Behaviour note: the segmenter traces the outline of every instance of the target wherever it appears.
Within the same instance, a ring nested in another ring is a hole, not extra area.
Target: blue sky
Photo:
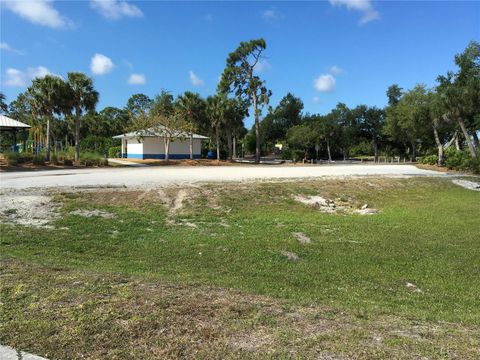
[[[442,2],[408,2],[356,0],[337,0],[318,2],[207,2],[43,1],[10,2],[2,0],[1,11],[1,90],[10,102],[27,87],[32,77],[52,73],[64,77],[68,71],[82,71],[93,77],[101,96],[98,109],[108,106],[123,107],[130,95],[140,92],[152,96],[165,88],[175,95],[186,90],[196,91],[205,96],[214,93],[227,56],[242,41],[263,37],[267,43],[265,57],[258,72],[272,91],[271,105],[275,105],[289,91],[302,98],[307,112],[326,113],[340,101],[350,106],[361,104],[384,106],[386,102],[385,91],[390,84],[397,83],[404,88],[411,88],[418,82],[433,86],[438,75],[454,69],[453,56],[463,50],[471,40],[480,40],[480,2]]]

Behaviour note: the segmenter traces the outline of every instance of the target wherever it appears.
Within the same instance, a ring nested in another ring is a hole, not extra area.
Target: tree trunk
[[[438,163],[437,161],[438,166],[442,166],[444,161],[444,150],[443,145],[440,140],[437,129],[437,124],[435,120],[433,127],[435,141],[438,149]]]
[[[461,149],[459,139],[457,131],[455,134],[455,146],[457,151],[460,151]]]
[[[49,114],[47,117],[47,121],[46,138],[46,161],[50,161],[50,135],[51,117],[53,117]]]
[[[476,158],[476,155],[475,148],[470,138],[470,136],[463,120],[461,117],[457,117],[457,120],[463,133],[467,143],[472,158]]]
[[[80,135],[80,123],[81,109],[77,107],[76,110],[75,125],[74,123],[75,131],[75,140],[74,138],[75,144],[75,162],[78,162],[80,158],[80,143],[79,139]]]
[[[256,94],[253,94],[253,103],[255,122],[255,128],[256,142],[255,159],[255,163],[259,164],[260,160],[260,135],[259,120],[258,111],[257,106],[258,108],[257,102],[257,98]]]
[[[233,157],[236,158],[237,158],[236,140],[236,136],[234,136],[233,139]]]
[[[327,142],[327,145],[328,159],[330,163],[332,161],[330,147],[328,139],[326,142]]]
[[[227,140],[228,152],[229,159],[230,159],[231,161],[233,152],[232,149],[232,132],[230,128],[228,126],[226,129]]]
[[[190,132],[190,158],[192,161],[193,157],[193,134],[194,133]]]
[[[378,161],[378,144],[377,139],[375,139],[373,140],[374,150],[374,162],[377,163]]]
[[[170,138],[169,136],[165,136],[164,138],[165,154],[165,160],[168,161],[169,159],[169,152]]]
[[[411,143],[412,147],[412,153],[411,160],[412,162],[416,162],[416,143],[414,141]]]
[[[217,125],[216,130],[216,145],[217,157],[217,161],[220,161],[220,149],[219,138],[220,138],[219,134],[220,130],[219,132],[219,128]]]
[[[475,149],[478,150],[480,148],[479,139],[477,134],[475,130],[472,134],[473,144]]]

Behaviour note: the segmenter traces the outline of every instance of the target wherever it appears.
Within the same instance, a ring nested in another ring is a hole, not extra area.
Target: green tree
[[[411,147],[410,157],[412,161],[416,161],[417,146],[422,140],[427,132],[429,121],[428,97],[426,91],[425,85],[420,84],[415,86],[412,90],[406,92],[395,106],[389,107],[386,114],[386,124],[385,131],[391,138],[408,142]]]
[[[6,113],[8,109],[8,106],[5,101],[6,98],[4,94],[0,92],[0,113]]]
[[[142,113],[148,113],[153,104],[153,100],[146,95],[141,93],[132,95],[127,102],[126,109],[129,113],[132,119],[138,117]]]
[[[54,113],[60,114],[68,111],[68,107],[64,101],[68,98],[64,95],[68,93],[68,87],[62,79],[55,76],[47,75],[42,78],[37,78],[32,81],[32,85],[27,90],[31,108],[36,116],[43,116],[47,119],[46,126],[46,160],[50,161],[51,137],[51,123],[53,120]]]
[[[99,93],[94,89],[93,80],[83,73],[75,72],[69,72],[67,76],[67,82],[69,90],[65,95],[70,98],[70,105],[75,111],[74,135],[75,151],[75,161],[78,162],[80,158],[80,124],[83,111],[84,112],[94,111],[99,98]]]
[[[374,158],[375,162],[378,162],[379,151],[378,146],[382,138],[383,132],[384,122],[384,111],[376,107],[369,107],[365,105],[358,105],[354,110],[355,115],[359,123],[360,131],[366,139],[372,142],[373,147],[374,151]]]
[[[181,95],[177,97],[175,104],[180,114],[184,117],[185,121],[185,125],[184,127],[189,136],[190,142],[189,148],[190,150],[190,159],[193,159],[193,135],[199,128],[204,117],[205,107],[205,102],[201,96],[197,93],[187,91]]]
[[[217,160],[220,160],[220,133],[222,125],[224,124],[225,114],[227,110],[227,98],[221,94],[210,96],[207,99],[207,114],[209,121],[211,125],[214,130],[216,139],[216,144]]]
[[[244,103],[236,99],[226,99],[223,127],[224,127],[227,142],[228,154],[229,159],[232,159],[232,157],[236,156],[236,141],[237,137],[244,128],[243,120],[248,114],[248,110]]]
[[[388,106],[393,106],[397,104],[400,100],[403,94],[403,89],[398,86],[400,85],[394,84],[387,89]]]
[[[326,146],[329,163],[332,161],[331,149],[331,145],[335,138],[338,138],[339,130],[339,126],[335,114],[332,112],[324,116],[318,115],[309,116],[306,120],[315,138],[315,143],[318,144],[325,142]]]
[[[355,115],[344,103],[338,103],[335,109],[332,110],[332,115],[338,125],[339,137],[337,137],[337,144],[340,148],[343,154],[344,161],[349,155],[351,147],[357,142],[358,136],[358,128]]]
[[[306,160],[308,156],[308,152],[315,144],[316,139],[315,134],[309,126],[305,125],[297,125],[290,128],[287,132],[287,139],[289,146],[294,148],[301,149],[304,153],[304,160]]]
[[[256,145],[255,158],[257,164],[260,160],[260,123],[261,105],[267,105],[272,92],[266,88],[265,81],[261,80],[259,76],[254,74],[255,67],[261,59],[262,54],[266,48],[266,43],[263,38],[246,42],[241,42],[238,48],[228,56],[226,63],[226,67],[222,75],[221,81],[218,88],[221,93],[226,93],[233,92],[240,98],[244,99],[248,105],[252,105],[255,122]]]
[[[304,105],[301,99],[296,97],[293,94],[289,93],[281,99],[277,107],[268,113],[260,124],[262,142],[266,145],[267,148],[272,148],[277,143],[283,140],[285,140],[287,131],[292,127],[301,124],[303,120],[303,116],[302,112]]]
[[[455,62],[459,70],[455,73],[450,72],[445,76],[440,76],[436,79],[439,83],[437,89],[446,111],[445,115],[455,120],[459,126],[467,144],[472,158],[477,158],[476,152],[479,147],[477,133],[480,127],[480,44],[477,42],[471,42],[464,52],[455,56]]]

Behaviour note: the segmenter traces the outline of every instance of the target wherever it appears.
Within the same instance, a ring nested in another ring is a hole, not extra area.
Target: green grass
[[[421,178],[417,179],[381,179],[214,185],[187,189],[192,198],[175,214],[157,199],[154,190],[142,198],[142,192],[82,193],[57,194],[55,198],[63,203],[62,217],[54,222],[56,229],[43,229],[1,224],[0,254],[2,258],[48,268],[57,268],[86,271],[113,276],[132,276],[143,281],[238,289],[247,294],[265,295],[294,306],[310,306],[326,307],[369,323],[385,317],[394,317],[408,322],[447,323],[478,329],[480,314],[478,310],[480,287],[480,193],[461,188],[444,179]],[[380,210],[378,215],[326,214],[293,200],[293,194],[319,194],[334,199],[348,200],[357,207],[365,203]],[[115,219],[86,218],[69,214],[76,209],[98,209],[114,213]],[[436,347],[424,348],[415,341],[412,348],[441,359]],[[293,237],[292,232],[302,232],[312,239],[310,244],[301,244]],[[349,353],[349,342],[342,348],[337,347],[346,340],[336,339],[334,351]],[[285,250],[299,255],[299,261],[290,261],[282,254]],[[350,345],[367,336],[351,332]],[[405,286],[406,282],[414,283],[423,292],[414,292]],[[477,342],[464,347],[466,359],[476,346]],[[393,349],[397,347],[398,339],[392,337],[386,345]],[[169,189],[166,194],[173,200],[179,189]],[[365,357],[383,357],[370,351]],[[195,224],[196,228],[188,226],[184,222]]]

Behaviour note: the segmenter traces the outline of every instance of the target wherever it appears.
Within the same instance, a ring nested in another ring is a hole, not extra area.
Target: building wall
[[[134,158],[143,159],[143,143],[134,138],[129,138],[131,139],[127,139],[127,147],[126,152],[127,150],[127,158]]]
[[[143,139],[143,143],[138,144],[137,139],[129,139],[127,148],[128,158],[151,159],[165,159],[165,150],[163,138],[157,137],[147,137]],[[190,156],[190,151],[189,146],[190,142],[189,139],[177,139],[177,140],[170,142],[169,151],[169,159],[188,159]],[[201,154],[201,139],[193,139],[193,150],[194,158],[200,158]]]

